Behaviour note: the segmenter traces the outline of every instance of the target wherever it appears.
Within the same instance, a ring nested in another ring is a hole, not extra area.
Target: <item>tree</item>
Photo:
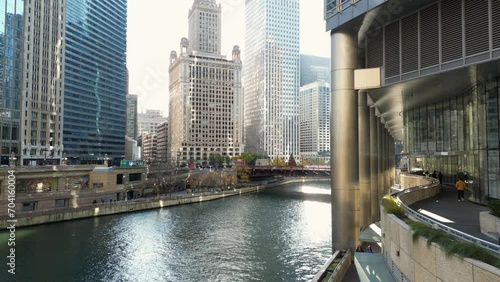
[[[237,165],[235,169],[237,174],[237,179],[238,177],[239,182],[243,183],[250,182],[249,176],[250,172],[250,168],[247,166],[241,165]]]
[[[292,153],[290,156],[288,163],[288,166],[291,167],[296,167],[297,165]]]
[[[285,161],[277,156],[273,159],[272,164],[272,166],[281,167],[287,166],[286,165]]]

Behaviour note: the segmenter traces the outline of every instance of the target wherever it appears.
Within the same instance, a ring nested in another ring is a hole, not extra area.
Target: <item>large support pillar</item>
[[[382,129],[382,133],[383,147],[382,146],[383,152],[383,171],[384,181],[382,197],[389,193],[389,184],[388,175],[389,177],[388,168],[388,152],[387,148],[388,142],[387,133],[388,133],[386,128],[385,125]]]
[[[380,202],[383,196],[384,178],[384,173],[383,152],[383,131],[384,125],[383,127],[382,121],[380,117],[378,117],[377,128],[377,140],[378,138],[377,146],[378,144],[377,152],[378,160],[377,158],[378,166],[378,185],[377,189],[378,191],[377,204],[380,205]]]
[[[372,223],[371,218],[371,213],[370,176],[370,109],[367,102],[367,92],[360,90],[358,93],[358,120],[359,128],[358,126],[359,154],[359,180],[360,202],[360,227],[363,229],[368,227]]]
[[[357,65],[357,39],[355,35],[347,31],[340,30],[331,33],[331,67],[332,71],[331,128],[331,161],[332,183],[331,200],[332,206],[332,245],[333,251],[349,248],[354,251],[359,233],[359,224],[358,220],[359,205],[357,184],[358,180],[358,135],[357,94],[354,88],[354,71]]]
[[[371,208],[371,221],[374,222],[378,220],[380,214],[379,210],[378,193],[378,156],[377,154],[378,150],[377,127],[378,120],[376,116],[376,111],[375,107],[371,107],[370,110],[370,174],[371,182],[370,180]]]
[[[391,143],[392,145],[391,139],[392,139],[389,131],[388,130],[386,135],[387,137],[386,155],[387,161],[387,171],[388,183],[388,187],[391,187],[393,184],[393,179],[391,163],[391,158],[393,154],[393,149],[391,152]]]

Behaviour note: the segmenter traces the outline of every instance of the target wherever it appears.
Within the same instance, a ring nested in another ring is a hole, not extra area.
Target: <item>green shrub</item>
[[[454,254],[463,258],[465,257],[477,260],[491,265],[500,268],[500,258],[485,249],[473,244],[459,240],[447,234],[443,231],[435,229],[430,226],[420,222],[409,222],[408,224],[411,228],[413,232],[413,240],[416,241],[419,237],[423,237],[427,239],[427,244],[428,248],[432,243],[438,244],[445,252],[447,256]]]
[[[488,206],[491,210],[491,214],[496,216],[499,217],[500,217],[500,200],[494,200],[489,202]]]
[[[405,216],[405,209],[397,204],[393,198],[389,197],[384,197],[382,200],[382,205],[388,214],[393,214],[399,218],[404,218]]]

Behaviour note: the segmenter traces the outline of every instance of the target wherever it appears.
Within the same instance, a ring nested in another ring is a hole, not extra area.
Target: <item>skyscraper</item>
[[[21,126],[21,165],[34,165],[44,163],[59,164],[63,153],[62,133],[63,129],[64,56],[65,44],[65,23],[60,21],[64,14],[66,6],[64,0],[32,0],[25,3],[26,14],[24,32],[25,36],[24,49],[25,64],[23,79]]]
[[[319,81],[331,82],[331,68],[330,66],[331,62],[331,58],[308,55],[300,54],[300,85],[301,87],[314,82]]]
[[[329,161],[330,153],[330,84],[323,81],[313,82],[300,88],[300,95],[299,99],[300,111],[300,156],[305,159],[314,160],[320,160],[324,162]]]
[[[189,13],[190,35],[194,37],[194,47],[187,38],[181,38],[181,49],[178,57],[176,50],[171,52],[169,72],[170,76],[169,101],[169,147],[170,159],[181,162],[192,161],[200,162],[207,161],[211,153],[232,157],[242,153],[242,95],[240,50],[238,46],[234,46],[231,60],[220,54],[220,15],[221,7],[213,0],[195,0],[192,8]]]
[[[123,158],[125,151],[127,78],[126,55],[127,0],[105,0],[99,1],[67,0],[66,19],[65,85],[64,100],[64,150],[67,154],[69,161],[77,161],[84,163],[102,159],[106,154],[112,158]]]
[[[138,134],[141,135],[144,133],[156,133],[158,125],[159,125],[164,122],[169,118],[163,116],[162,112],[159,110],[155,110],[147,109],[145,113],[140,113],[139,112],[137,121],[138,125]]]
[[[296,157],[299,153],[299,120],[298,105],[300,52],[299,47],[300,38],[299,23],[299,0],[280,1],[268,0],[247,0],[246,5],[245,26],[246,24],[245,43],[247,50],[245,61],[245,119],[246,151],[252,151],[265,153],[272,157],[288,158],[292,152]]]
[[[126,132],[126,136],[134,140],[136,140],[138,136],[138,102],[137,95],[135,95],[127,94],[127,117]]]
[[[188,47],[188,51],[195,51],[204,53],[221,54],[221,14],[222,10],[220,4],[218,6],[215,0],[196,0],[193,4],[192,9],[190,9],[188,18],[189,22],[189,32],[188,36],[190,43]]]
[[[0,2],[0,121],[1,159],[1,164],[8,164],[11,151],[18,157],[19,157],[21,104],[23,69],[23,48],[24,0],[8,0]]]

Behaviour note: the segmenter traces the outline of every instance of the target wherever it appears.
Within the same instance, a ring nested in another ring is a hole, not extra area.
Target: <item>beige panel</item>
[[[371,89],[380,88],[381,86],[381,69],[379,68],[370,68],[366,69],[356,69],[354,72],[354,82],[355,88],[356,90],[363,89]]]

